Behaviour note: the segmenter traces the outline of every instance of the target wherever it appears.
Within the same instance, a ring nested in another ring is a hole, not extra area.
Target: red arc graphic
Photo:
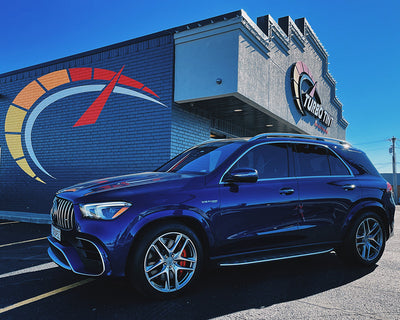
[[[124,68],[124,65],[121,69],[104,89],[92,104],[75,124],[73,127],[76,127],[85,125],[94,124],[97,120],[103,108],[115,86]]]

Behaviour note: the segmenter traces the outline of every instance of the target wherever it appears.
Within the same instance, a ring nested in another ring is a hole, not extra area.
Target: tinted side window
[[[330,167],[331,175],[350,175],[350,173],[349,171],[343,162],[334,154],[330,151],[328,149],[328,158]]]
[[[297,176],[330,176],[330,170],[327,149],[316,145],[302,144],[295,144],[296,153],[295,151],[296,159],[296,172]]]
[[[365,153],[357,150],[338,150],[337,151],[342,158],[348,163],[352,170],[354,175],[365,175],[367,174],[376,176],[380,176],[380,175],[374,166],[368,158]]]
[[[288,155],[287,146],[284,144],[265,144],[255,147],[243,155],[239,160],[232,168],[231,170],[239,168],[252,168],[257,170],[259,175],[259,179],[266,179],[287,177],[289,176],[288,161]]]

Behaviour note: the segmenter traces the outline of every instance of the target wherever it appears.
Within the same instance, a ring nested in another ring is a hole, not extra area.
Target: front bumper
[[[53,261],[60,266],[77,274],[92,276],[113,276],[118,277],[126,275],[126,265],[132,242],[132,236],[126,228],[131,228],[137,220],[137,216],[132,217],[125,214],[114,220],[107,221],[83,218],[78,205],[67,199],[67,197],[57,197],[52,212],[52,233],[48,240],[50,245],[48,250],[48,254]]]
[[[92,276],[96,276],[109,275],[111,268],[105,252],[101,247],[92,241],[81,237],[77,237],[61,242],[50,236],[48,239],[50,245],[48,249],[48,254],[53,261],[61,267],[65,269],[70,270],[79,275]]]

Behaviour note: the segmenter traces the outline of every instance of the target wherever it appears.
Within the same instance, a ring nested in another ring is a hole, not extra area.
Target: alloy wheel
[[[361,221],[357,229],[356,236],[356,248],[358,253],[363,260],[367,261],[371,261],[375,259],[380,253],[382,249],[384,242],[384,237],[382,228],[380,223],[376,219],[369,217]]]
[[[144,261],[144,269],[146,278],[149,284],[155,289],[161,292],[167,293],[177,291],[186,286],[194,275],[198,261],[198,257],[195,246],[190,238],[186,235],[179,232],[168,232],[156,238],[149,247],[146,253]]]

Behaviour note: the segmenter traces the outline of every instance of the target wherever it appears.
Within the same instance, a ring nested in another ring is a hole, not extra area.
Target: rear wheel
[[[184,225],[178,224],[166,224],[157,226],[147,231],[133,252],[129,267],[128,274],[134,287],[144,294],[149,295],[163,297],[173,296],[187,289],[198,276],[202,265],[203,256],[201,244],[196,235],[193,231]]]
[[[337,253],[346,260],[350,262],[353,262],[367,266],[375,264],[382,256],[385,246],[385,238],[384,225],[381,218],[376,213],[371,212],[367,213],[364,213],[356,219],[348,233],[342,246],[337,249]]]

